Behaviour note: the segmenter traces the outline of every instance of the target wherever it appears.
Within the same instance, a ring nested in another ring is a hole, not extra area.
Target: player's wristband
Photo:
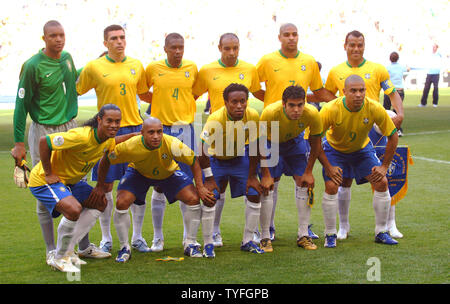
[[[202,169],[203,173],[206,179],[207,178],[213,176],[213,174],[211,168],[212,167],[210,167]]]

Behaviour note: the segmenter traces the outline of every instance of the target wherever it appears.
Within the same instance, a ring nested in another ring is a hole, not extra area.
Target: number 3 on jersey
[[[178,99],[178,90],[180,89],[176,88],[175,87],[172,97],[174,97],[177,101]]]
[[[126,95],[126,85],[124,83],[120,83],[120,95]]]

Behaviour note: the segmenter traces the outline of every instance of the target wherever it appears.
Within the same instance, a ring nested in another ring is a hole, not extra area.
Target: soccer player
[[[238,59],[240,47],[239,38],[234,33],[226,33],[220,36],[218,49],[222,55],[220,59],[204,66],[200,70],[196,81],[193,88],[194,95],[198,97],[208,92],[211,108],[210,112],[213,113],[219,109],[224,105],[223,94],[224,89],[231,83],[238,83],[243,85],[249,89],[253,94],[258,94],[261,88],[256,68],[251,64]],[[214,228],[214,245],[217,247],[223,246],[222,236],[220,230],[220,222],[225,200],[225,193],[221,193],[219,199],[216,203],[216,208]]]
[[[348,76],[354,74],[358,75],[364,79],[367,89],[366,96],[377,101],[379,100],[380,90],[383,89],[385,94],[389,96],[391,102],[397,114],[393,121],[397,128],[400,128],[404,115],[402,100],[400,96],[391,82],[388,71],[383,65],[366,60],[363,56],[365,48],[365,40],[363,34],[358,31],[351,31],[346,36],[344,46],[347,56],[347,61],[340,64],[332,68],[329,72],[325,86],[325,88],[335,95],[339,90],[339,96],[343,96],[344,82]],[[339,226],[338,239],[345,239],[350,231],[349,216],[349,211],[351,195],[351,190],[352,178],[345,178],[339,190],[338,194],[339,198]],[[385,137],[381,138],[374,130],[370,130],[369,136],[374,145],[385,146],[387,141]]]
[[[42,38],[45,43],[45,47],[25,62],[22,66],[16,99],[13,124],[14,128],[14,139],[15,145],[11,152],[17,166],[26,158],[26,149],[24,141],[26,126],[26,118],[28,113],[32,120],[28,135],[28,143],[33,168],[40,161],[39,142],[41,136],[57,132],[64,132],[77,126],[75,119],[78,111],[77,96],[75,85],[77,74],[73,60],[70,54],[63,50],[65,43],[65,32],[59,21],[51,20],[44,25]],[[54,230],[52,216],[41,202],[37,201],[36,210],[46,247],[47,259],[51,259],[55,252]],[[89,245],[89,239],[85,240]]]
[[[253,148],[257,148],[259,115],[257,111],[247,106],[249,91],[245,85],[233,83],[224,88],[223,97],[225,105],[210,115],[201,134],[201,149],[202,153],[199,158],[206,179],[205,186],[209,189],[220,189],[220,193],[224,193],[229,182],[232,198],[245,196],[245,225],[241,250],[259,254],[265,252],[252,239],[259,220],[261,204],[265,204],[270,197],[269,192],[273,186],[273,180],[267,167],[261,167],[263,179],[260,183],[257,177],[257,166],[259,162],[259,153]],[[260,203],[260,193],[264,194]]]
[[[314,95],[321,100],[331,100],[336,97],[324,89],[318,66],[313,56],[303,53],[298,50],[298,31],[296,26],[291,23],[285,23],[280,28],[278,38],[282,47],[274,52],[264,55],[259,61],[256,67],[258,72],[259,80],[265,83],[265,90],[262,90],[255,95],[259,99],[264,102],[264,108],[273,103],[282,100],[282,96],[285,89],[289,86],[300,86],[306,91],[310,88]],[[275,230],[274,219],[276,206],[278,195],[278,182],[276,179],[274,187],[274,202],[270,228],[272,241],[275,237]],[[310,236],[318,237],[311,231]],[[303,134],[298,135],[303,137]]]
[[[202,181],[202,173],[193,151],[176,138],[163,133],[163,127],[159,119],[152,117],[145,119],[141,132],[141,136],[137,136],[120,144],[110,153],[102,158],[99,167],[99,186],[97,190],[102,191],[106,173],[110,165],[125,162],[130,164],[118,187],[118,192],[114,217],[114,223],[120,243],[120,248],[116,261],[123,263],[128,261],[132,257],[128,240],[128,232],[130,224],[129,207],[136,200],[144,200],[150,186],[159,186],[170,203],[179,200],[187,205],[183,220],[186,228],[185,255],[193,257],[202,257],[199,247],[196,243],[197,232],[201,221],[205,243],[203,255],[209,258],[215,258],[214,248],[212,244],[212,230],[214,206],[215,201],[214,194],[205,188]],[[192,181],[179,167],[175,160],[189,165],[194,176],[196,187],[193,185]],[[205,204],[200,206],[200,198]]]
[[[145,72],[148,87],[153,87],[153,92],[151,101],[152,109],[152,116],[160,119],[163,125],[163,133],[176,137],[193,150],[196,150],[196,144],[193,123],[196,110],[196,103],[192,92],[192,88],[197,77],[198,72],[196,64],[189,60],[183,59],[184,49],[184,39],[179,33],[171,33],[166,36],[164,49],[167,55],[166,59],[150,63],[147,67]],[[155,252],[162,251],[164,244],[164,239],[162,226],[166,204],[166,200],[161,189],[155,186],[152,196],[151,202],[154,237],[152,243],[151,250]],[[179,164],[181,170],[192,180],[193,176],[189,165],[181,162]],[[180,202],[180,207],[183,214],[186,205]]]
[[[345,81],[343,91],[344,95],[324,105],[320,112],[324,130],[328,130],[323,145],[323,150],[326,157],[320,156],[322,163],[328,162],[335,167],[340,167],[344,178],[355,177],[357,183],[363,183],[363,179],[370,182],[374,190],[373,199],[373,206],[375,213],[375,242],[391,245],[399,243],[391,238],[387,230],[387,224],[391,199],[388,188],[386,173],[395,152],[398,141],[397,129],[387,113],[378,101],[366,97],[366,84],[362,77],[355,75],[349,75]],[[336,218],[338,203],[338,190],[339,184],[332,180],[323,170],[323,175],[325,182],[325,192],[323,196],[322,204],[325,226],[325,247],[331,248],[336,247]],[[374,122],[378,125],[384,135],[388,137],[385,155],[382,164],[376,156],[374,147],[368,136]]]
[[[308,229],[309,220],[310,220],[311,207],[308,203],[309,198],[308,190],[314,188],[315,179],[312,172],[314,164],[321,150],[321,145],[322,123],[317,109],[312,105],[305,103],[305,90],[299,86],[289,86],[284,90],[282,100],[271,104],[264,108],[260,120],[261,125],[264,122],[267,126],[267,138],[272,146],[277,145],[279,149],[279,155],[280,159],[277,165],[269,168],[272,177],[278,182],[282,174],[293,177],[295,181],[295,198],[298,211],[298,220],[297,245],[308,250],[313,250],[317,248],[309,234]],[[273,206],[273,200],[268,204],[261,205],[261,247],[270,242],[270,218],[272,214]],[[306,156],[307,149],[304,137],[299,135],[303,133],[306,128],[310,129],[309,140],[311,147],[309,157]],[[273,132],[272,123],[278,123],[279,134],[274,139]],[[343,180],[338,172],[333,172],[332,179],[339,183]],[[267,221],[267,226],[262,224]],[[334,168],[326,168],[330,171]],[[264,220],[267,216],[269,221]]]
[[[103,106],[94,118],[86,122],[84,127],[74,128],[66,132],[55,133],[41,137],[39,143],[41,161],[31,171],[29,185],[30,191],[45,207],[52,216],[56,217],[63,213],[58,229],[58,234],[56,254],[46,262],[54,268],[64,272],[80,272],[72,263],[82,263],[77,256],[70,252],[72,238],[78,241],[87,234],[106,205],[106,200],[104,196],[97,200],[90,196],[92,188],[82,179],[102,156],[106,150],[112,150],[115,144],[114,138],[120,126],[121,114],[120,109],[114,105],[108,104]],[[79,256],[85,256],[90,247],[83,249],[79,246]],[[109,257],[109,253],[101,252],[103,257]]]
[[[104,45],[108,50],[108,54],[89,62],[83,69],[77,82],[77,91],[81,96],[94,87],[97,97],[97,107],[99,108],[106,103],[113,103],[119,106],[122,111],[121,129],[117,135],[139,132],[142,126],[142,119],[139,112],[136,95],[142,100],[149,101],[149,93],[145,78],[145,71],[140,61],[129,57],[125,55],[126,42],[125,31],[120,25],[110,25],[104,29]],[[110,225],[113,206],[113,197],[112,192],[114,180],[120,180],[126,170],[127,164],[121,164],[111,167],[106,180],[105,188],[108,205],[100,217],[100,224],[102,232],[102,240],[99,247],[106,252],[110,252],[112,247],[112,238],[110,230]],[[133,248],[146,253],[150,250],[142,236],[142,226],[146,207],[145,202],[138,202],[131,207],[133,218]],[[98,163],[93,169],[92,180],[97,180]]]

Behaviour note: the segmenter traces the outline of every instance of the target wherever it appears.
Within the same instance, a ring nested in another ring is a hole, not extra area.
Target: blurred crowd
[[[298,25],[300,35],[299,46],[301,51],[312,55],[324,65],[322,72],[325,77],[330,68],[346,58],[343,46],[346,33],[356,29],[364,33],[366,40],[366,58],[387,65],[391,51],[397,51],[400,55],[400,61],[417,72],[426,67],[423,59],[430,52],[433,43],[439,44],[444,63],[444,70],[448,72],[450,51],[449,43],[450,29],[448,18],[450,14],[450,6],[448,0],[411,0],[407,1],[369,0],[355,0],[339,1],[333,0],[311,1],[285,0],[237,0],[221,1],[199,0],[184,1],[170,0],[125,1],[113,0],[105,1],[89,0],[15,0],[2,7],[0,14],[0,96],[15,95],[21,64],[43,47],[42,28],[45,22],[52,19],[58,20],[64,26],[66,34],[66,50],[71,53],[78,68],[100,55],[105,49],[103,45],[103,29],[110,24],[120,24],[127,29],[127,55],[139,59],[145,67],[151,62],[165,57],[163,47],[165,35],[176,31],[185,37],[185,58],[195,61],[199,67],[218,58],[220,53],[217,48],[219,36],[226,32],[236,33],[240,39],[241,45],[240,58],[255,65],[263,55],[279,48],[278,35],[279,26],[287,21]]]

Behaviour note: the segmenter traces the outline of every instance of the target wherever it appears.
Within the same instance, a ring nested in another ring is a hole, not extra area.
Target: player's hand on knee
[[[203,185],[198,187],[197,188],[198,193],[205,206],[209,207],[213,207],[215,205],[216,201],[215,194]]]
[[[387,171],[387,169],[382,166],[376,166],[372,168],[372,172],[367,178],[368,181],[372,183],[376,183],[381,181],[386,175]]]
[[[51,175],[46,175],[45,178],[46,183],[50,185],[51,184],[55,184],[61,182],[60,178],[57,175],[53,174],[49,174]]]
[[[297,183],[301,187],[310,188],[314,188],[315,183],[313,174],[311,173],[304,173],[299,179]]]
[[[261,184],[262,192],[264,196],[267,196],[269,193],[269,191],[272,191],[274,187],[274,179],[270,176],[262,176],[260,184]]]
[[[337,185],[341,185],[343,181],[343,172],[341,168],[336,166],[331,166],[331,167],[326,169],[326,175]]]
[[[261,195],[263,191],[263,189],[259,181],[256,176],[249,176],[247,182],[246,189],[246,193],[248,193],[249,189],[249,188],[253,188],[257,191],[259,195]]]

